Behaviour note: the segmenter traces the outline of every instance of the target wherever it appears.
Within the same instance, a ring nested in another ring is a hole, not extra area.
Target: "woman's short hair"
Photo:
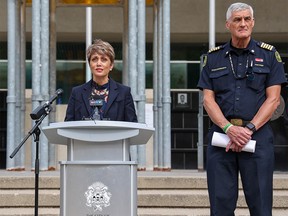
[[[238,11],[246,10],[250,10],[252,18],[254,18],[253,12],[253,8],[249,5],[245,3],[238,2],[238,3],[231,4],[227,10],[226,15],[226,20],[229,20],[231,17],[233,12]]]
[[[115,55],[114,49],[111,45],[111,44],[107,42],[100,39],[95,39],[92,44],[88,47],[86,51],[86,55],[89,63],[90,61],[90,59],[93,54],[96,53],[100,55],[107,55],[109,58],[112,64],[114,63]]]

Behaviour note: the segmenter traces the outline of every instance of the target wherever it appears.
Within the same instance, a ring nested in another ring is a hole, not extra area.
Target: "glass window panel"
[[[198,128],[198,111],[197,113],[187,112],[186,112],[182,115],[184,115],[184,128]],[[173,114],[174,116],[174,113]]]
[[[0,63],[0,89],[7,89],[7,71],[8,67],[7,64],[7,60],[1,60]]]
[[[59,88],[63,89],[63,93],[61,97],[62,101],[62,103],[67,103],[71,93],[72,88],[76,86],[84,83],[86,78],[85,79],[86,73],[86,62],[84,61],[57,61],[56,65],[57,77],[57,82],[56,86],[57,90]]]
[[[182,113],[178,112],[180,113],[176,112],[178,113],[173,113],[173,115],[171,117],[171,127],[174,128],[182,128],[183,126],[182,117]]]
[[[182,169],[186,168],[184,166],[184,153],[174,152],[172,150],[171,157],[171,168],[174,169]]]
[[[186,152],[185,155],[185,169],[197,169],[197,152],[196,150],[193,152]]]
[[[174,89],[183,89],[187,88],[187,78],[186,80],[187,74],[187,66],[186,64],[176,63],[171,63],[170,67],[171,73],[171,88]]]
[[[192,133],[176,133],[176,147],[177,149],[182,148],[187,148],[191,149],[192,147]]]

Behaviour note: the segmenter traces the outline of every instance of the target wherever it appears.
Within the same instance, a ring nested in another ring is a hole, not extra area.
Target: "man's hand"
[[[231,149],[234,152],[241,152],[244,146],[251,140],[252,132],[247,128],[246,128],[239,126],[233,126],[228,129],[227,134],[230,139],[230,140],[226,148],[226,152],[227,152]]]

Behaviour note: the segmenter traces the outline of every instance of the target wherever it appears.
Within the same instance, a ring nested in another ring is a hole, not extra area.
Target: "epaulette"
[[[224,46],[221,45],[210,49],[208,52],[209,53],[211,53],[219,50]]]
[[[274,46],[268,44],[263,42],[259,42],[258,44],[261,48],[266,49],[271,51],[274,47]]]

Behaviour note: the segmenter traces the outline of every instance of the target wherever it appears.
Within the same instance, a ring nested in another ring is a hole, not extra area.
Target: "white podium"
[[[137,145],[146,144],[154,132],[153,128],[149,127],[145,124],[128,122],[112,121],[73,121],[69,122],[52,123],[48,126],[41,129],[51,144],[67,145],[67,161],[60,161],[60,216],[96,216],[94,215],[117,216],[121,215],[130,216],[137,216],[137,163],[130,160],[130,145]]]

